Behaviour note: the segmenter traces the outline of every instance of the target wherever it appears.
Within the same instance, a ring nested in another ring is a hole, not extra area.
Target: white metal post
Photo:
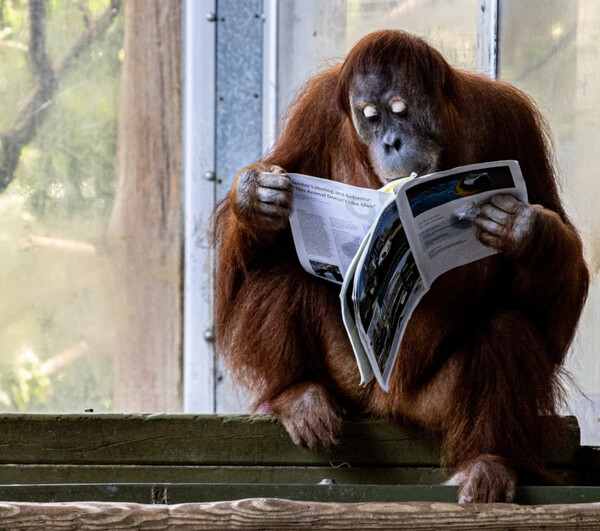
[[[499,35],[499,0],[478,0],[477,40],[477,71],[482,74],[486,75],[492,79],[496,79],[499,74],[498,49]]]
[[[277,103],[278,97],[278,0],[263,0],[263,15],[264,19],[263,40],[263,128],[262,143],[263,153],[268,152],[273,146],[277,137],[278,111],[278,107]]]
[[[183,71],[183,113],[184,257],[183,362],[183,408],[185,413],[212,413],[215,409],[215,376],[213,314],[213,295],[214,281],[213,260],[210,236],[210,218],[215,205],[215,86],[216,0],[184,0],[183,35],[184,66]]]

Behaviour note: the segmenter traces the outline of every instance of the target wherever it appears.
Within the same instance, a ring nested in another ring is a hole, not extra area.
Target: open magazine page
[[[289,219],[299,260],[306,271],[312,274],[340,284],[354,256],[382,206],[389,199],[390,193],[357,187],[324,179],[298,174],[288,174],[294,186],[294,209]]]
[[[372,366],[374,375],[383,389],[387,391],[389,379],[403,334],[411,314],[424,292],[422,281],[399,216],[397,204],[393,196],[382,210],[376,221],[372,231],[356,265],[352,298],[355,324],[364,349]]]
[[[483,245],[476,237],[473,222],[482,205],[496,194],[510,194],[522,201],[527,201],[527,190],[518,163],[514,161],[498,161],[489,163],[466,166],[409,181],[401,185],[397,190],[397,201],[406,232],[427,289],[435,279],[448,270],[480,259],[496,253],[493,249]]]
[[[356,359],[361,379],[359,384],[366,385],[373,378],[374,374],[372,367],[375,366],[366,351],[357,327],[355,311],[353,299],[354,277],[358,263],[363,255],[366,246],[370,240],[371,230],[363,240],[345,275],[340,294],[343,322],[347,331]]]

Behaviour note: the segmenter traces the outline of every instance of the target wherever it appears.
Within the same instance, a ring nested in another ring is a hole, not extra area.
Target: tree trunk
[[[181,164],[181,0],[128,0],[125,4],[125,28],[124,59],[118,132],[118,153],[115,198],[109,229],[108,246],[115,287],[115,311],[117,315],[117,347],[114,359],[114,410],[118,412],[180,411],[181,404]]]

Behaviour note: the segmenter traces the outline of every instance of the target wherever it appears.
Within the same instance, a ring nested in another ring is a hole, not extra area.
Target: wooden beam
[[[107,483],[208,483],[317,484],[325,480],[330,480],[340,484],[392,484],[415,485],[441,484],[452,476],[452,470],[438,467],[373,467],[291,466],[192,466],[167,465],[0,465],[0,485]],[[569,484],[585,485],[592,483],[578,481]]]
[[[508,504],[478,505],[463,505],[444,503],[356,503],[346,504],[311,502],[297,502],[281,499],[263,498],[201,504],[160,505],[100,503],[0,503],[0,529],[56,530],[73,529],[172,529],[306,529],[353,530],[360,529],[403,528],[416,530],[445,529],[502,529],[525,530],[552,529],[571,530],[575,529],[600,530],[600,504],[583,504],[522,507]]]
[[[413,428],[381,421],[365,420],[346,422],[340,445],[328,451],[314,451],[296,447],[285,430],[273,417],[262,415],[239,415],[227,416],[205,415],[50,415],[0,414],[0,464],[181,465],[259,466],[264,465],[380,467],[396,466],[407,467],[439,466],[439,455],[432,441]],[[548,459],[553,466],[574,464],[579,447],[579,431],[575,421],[567,419],[564,437],[554,445]]]
[[[258,415],[234,415],[230,416],[200,415],[31,415],[6,414],[0,416],[0,463],[21,464],[157,464],[180,465],[192,464],[215,465],[326,465],[411,466],[438,466],[439,458],[433,444],[413,429],[380,421],[351,421],[346,423],[342,443],[330,451],[313,451],[295,446],[284,428],[272,416]]]
[[[368,502],[377,503],[406,502],[426,502],[447,503],[456,502],[458,495],[458,487],[438,485],[383,485],[305,484],[203,483],[162,483],[157,481],[150,483],[69,484],[0,485],[0,499],[9,502],[75,502],[80,501],[126,503],[149,503],[156,499],[165,504],[202,503],[228,501],[250,498],[275,498],[309,502],[348,503]],[[515,503],[522,505],[538,505],[600,503],[600,487],[567,487],[523,486],[516,489]]]

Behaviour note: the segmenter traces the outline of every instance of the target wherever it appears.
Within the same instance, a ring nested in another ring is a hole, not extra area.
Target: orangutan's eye
[[[378,114],[377,110],[374,105],[370,104],[368,104],[364,106],[362,110],[363,114],[366,118],[373,118],[377,116]]]
[[[390,103],[391,109],[393,113],[398,114],[402,114],[406,112],[407,106],[405,102],[401,99],[397,98],[399,99],[393,99]]]

